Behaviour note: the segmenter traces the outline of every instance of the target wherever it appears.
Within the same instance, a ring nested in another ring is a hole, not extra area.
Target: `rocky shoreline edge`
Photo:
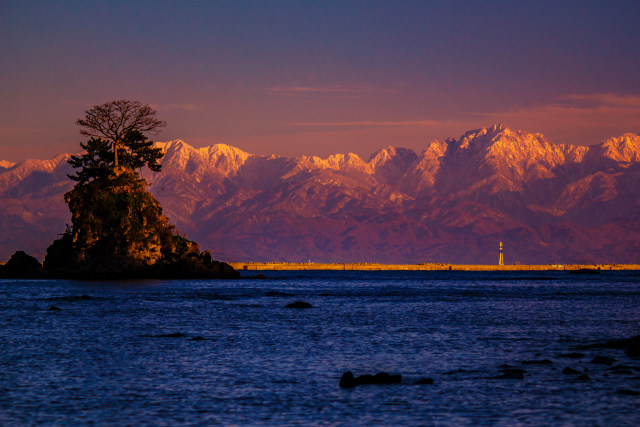
[[[125,258],[101,258],[100,262],[82,263],[67,265],[54,265],[50,262],[41,263],[35,258],[22,251],[16,251],[4,265],[0,265],[0,279],[62,279],[105,280],[148,279],[236,279],[241,278],[240,273],[227,263],[213,260],[208,250],[201,253],[189,252],[176,259],[169,261],[164,260],[151,265],[133,262]]]

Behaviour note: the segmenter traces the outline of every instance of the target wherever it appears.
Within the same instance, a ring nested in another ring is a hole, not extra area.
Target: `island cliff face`
[[[145,188],[146,182],[138,177],[136,173],[126,168],[115,168],[110,175],[82,184],[78,184],[64,196],[71,212],[72,227],[49,247],[43,265],[45,274],[55,277],[64,277],[97,279],[116,278],[195,278],[240,277],[233,268],[226,264],[213,260],[208,250],[201,254],[197,244],[177,234],[175,228],[163,214],[161,205]]]
[[[227,260],[356,262],[371,261],[394,263],[442,262],[496,264],[498,243],[504,241],[506,263],[638,263],[640,258],[640,136],[628,133],[589,147],[552,144],[541,135],[495,126],[466,132],[461,138],[432,142],[420,153],[398,147],[381,148],[366,161],[354,154],[339,154],[323,159],[314,156],[288,157],[254,155],[222,144],[196,149],[181,141],[158,144],[164,150],[163,171],[149,177],[149,189],[159,201],[171,222],[192,238],[213,249],[216,257]],[[72,186],[66,181],[66,154],[50,161],[26,161],[0,170],[0,203],[7,207],[0,211],[0,229],[5,237],[0,245],[5,260],[15,247],[14,241],[24,241],[27,251],[45,252],[40,240],[49,241],[69,220],[61,195]]]

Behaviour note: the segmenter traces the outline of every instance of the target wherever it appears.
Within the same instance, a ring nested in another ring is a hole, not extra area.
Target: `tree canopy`
[[[83,135],[104,140],[113,152],[113,165],[117,167],[124,156],[119,151],[127,137],[135,132],[143,136],[148,132],[157,133],[161,127],[167,126],[165,122],[157,119],[155,110],[148,105],[143,105],[140,101],[122,100],[116,100],[101,105],[97,105],[85,112],[85,117],[76,121],[81,128],[80,133]]]
[[[143,105],[137,101],[119,100],[96,106],[85,112],[85,118],[75,122],[82,127],[80,133],[91,137],[85,144],[81,143],[84,154],[71,156],[69,163],[78,170],[75,175],[67,175],[82,185],[94,179],[109,175],[114,167],[124,167],[134,170],[146,166],[151,170],[155,172],[162,170],[159,160],[163,157],[162,149],[153,147],[153,142],[148,139],[144,132],[157,132],[159,127],[165,126],[165,122],[155,119],[156,111],[147,105]]]
[[[115,156],[110,144],[103,139],[93,137],[81,146],[85,153],[71,156],[69,163],[73,168],[78,169],[75,175],[67,175],[73,180],[84,184],[94,179],[108,176],[114,165]],[[162,165],[158,162],[163,156],[162,149],[153,147],[153,142],[148,140],[143,134],[137,131],[133,131],[126,135],[121,142],[123,149],[121,155],[121,165],[133,170],[146,166],[154,172],[160,171]]]

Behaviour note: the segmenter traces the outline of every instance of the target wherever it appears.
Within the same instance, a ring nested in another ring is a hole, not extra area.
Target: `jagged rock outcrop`
[[[42,266],[37,259],[27,254],[23,251],[16,251],[10,258],[5,265],[0,265],[0,277],[7,278],[40,278],[43,274],[43,270]]]
[[[72,228],[48,248],[44,264],[47,271],[57,276],[70,277],[102,278],[161,277],[240,277],[230,266],[213,260],[209,252],[201,253],[198,244],[177,234],[174,227],[162,213],[162,207],[152,194],[145,189],[146,182],[138,177],[136,173],[126,168],[116,168],[111,175],[93,180],[85,184],[78,184],[64,196],[71,212]]]
[[[640,263],[640,135],[626,134],[589,147],[553,144],[540,134],[517,131],[498,125],[466,132],[463,136],[429,143],[421,153],[391,146],[377,151],[366,162],[355,154],[337,154],[324,159],[314,156],[289,157],[255,155],[221,144],[196,149],[181,141],[159,144],[165,151],[162,173],[145,174],[153,193],[176,228],[214,250],[217,258],[232,260],[338,261],[496,263],[498,241],[505,242],[505,262],[540,263]],[[70,219],[61,195],[70,189],[65,160],[59,166],[22,162],[0,173],[0,216],[0,229],[7,238],[0,242],[0,253],[6,258],[16,248],[14,241],[27,242],[23,247],[36,254],[44,254],[43,241],[51,241]]]

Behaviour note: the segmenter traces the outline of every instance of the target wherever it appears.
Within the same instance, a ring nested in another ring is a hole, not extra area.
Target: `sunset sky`
[[[0,0],[0,160],[18,161],[76,151],[82,138],[74,122],[91,106],[124,97],[153,105],[168,125],[155,140],[182,139],[195,147],[223,142],[253,153],[292,155],[354,152],[366,158],[376,149],[389,145],[408,147],[420,152],[430,140],[461,136],[467,130],[497,123],[546,135],[551,142],[589,145],[626,132],[640,132],[640,1],[627,1],[287,1],[16,1]]]

